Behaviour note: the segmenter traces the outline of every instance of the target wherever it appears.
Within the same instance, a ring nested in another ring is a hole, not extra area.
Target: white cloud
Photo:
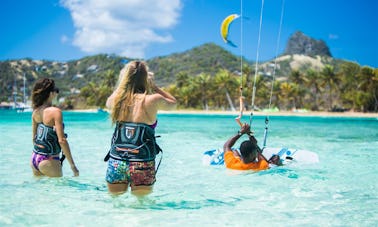
[[[61,38],[61,43],[65,43],[69,41],[69,39],[66,35],[62,35]]]
[[[79,47],[83,51],[90,53],[114,53],[130,57],[143,58],[145,49],[150,43],[164,43],[172,41],[172,37],[167,31],[177,24],[181,7],[181,0],[61,0],[62,5],[70,11],[76,30],[73,41],[74,45]]]

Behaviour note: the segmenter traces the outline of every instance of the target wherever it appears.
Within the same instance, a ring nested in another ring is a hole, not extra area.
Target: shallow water
[[[153,193],[143,199],[138,199],[128,193],[114,198],[108,194],[105,179],[106,163],[102,161],[109,147],[113,129],[106,113],[81,113],[63,112],[68,138],[75,161],[80,171],[80,177],[74,178],[67,162],[63,165],[64,178],[33,178],[29,163],[31,152],[31,128],[30,113],[17,113],[1,110],[0,115],[0,206],[0,226],[111,226],[115,225],[128,226],[197,226],[201,225],[208,226],[378,226],[378,181],[376,160],[378,160],[378,119],[372,118],[300,117],[270,117],[268,147],[289,147],[309,150],[315,152],[319,155],[320,162],[315,164],[295,164],[256,173],[248,172],[243,173],[227,170],[222,166],[211,167],[202,165],[202,152],[223,146],[225,141],[238,130],[233,116],[213,115],[160,114],[156,134],[162,136],[157,140],[164,152]],[[253,122],[253,127],[257,138],[262,141],[264,126],[264,117],[255,116]],[[249,121],[247,116],[243,121]]]

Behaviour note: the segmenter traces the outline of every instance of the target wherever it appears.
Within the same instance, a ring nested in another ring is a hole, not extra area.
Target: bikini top
[[[162,150],[156,142],[155,131],[152,125],[148,125],[143,123],[121,122],[117,122],[116,125],[115,130],[113,134],[111,148],[109,152],[111,157],[115,159],[129,161],[138,161],[143,162],[155,160],[156,155]]]
[[[34,147],[33,151],[36,153],[46,155],[53,155],[58,154],[61,152],[61,148],[58,139],[58,137],[54,128],[46,125],[42,123],[38,123],[37,127],[37,131],[36,135],[34,139]]]

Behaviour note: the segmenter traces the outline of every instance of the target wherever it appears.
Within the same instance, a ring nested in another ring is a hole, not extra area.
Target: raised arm
[[[164,109],[166,110],[170,109],[174,109],[176,106],[176,102],[177,104],[176,98],[169,93],[163,90],[155,84],[154,77],[153,73],[149,72],[149,78],[148,76],[149,85],[151,89],[154,93],[152,96],[154,100],[154,103],[156,103],[156,108],[159,109]]]
[[[235,118],[236,121],[241,128],[243,124],[241,123],[241,119],[243,115],[244,105],[244,99],[246,99],[242,96],[240,96],[239,101],[239,106],[240,112],[238,116],[238,117]]]
[[[250,132],[250,126],[247,124],[243,124],[240,130],[236,135],[232,137],[225,143],[223,147],[224,151],[224,152],[233,150],[232,149],[232,147],[239,138],[244,134]]]
[[[176,102],[177,104],[176,98],[171,95],[170,93],[166,92],[160,88],[156,86],[154,86],[153,89],[155,93],[161,96],[158,99],[158,108],[161,109],[172,109],[176,107]]]

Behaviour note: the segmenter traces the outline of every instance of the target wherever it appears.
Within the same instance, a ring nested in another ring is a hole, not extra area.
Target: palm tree
[[[255,102],[255,106],[260,106],[260,108],[262,108],[266,106],[268,106],[270,94],[270,89],[271,87],[269,85],[268,77],[260,75],[258,75],[256,79],[256,91]]]
[[[375,70],[369,67],[362,67],[360,72],[358,75],[358,80],[359,82],[357,88],[359,93],[358,98],[360,100],[358,100],[361,106],[361,111],[377,111],[378,109],[378,80],[377,69]]]
[[[84,98],[87,106],[92,106],[96,104],[96,95],[94,94],[97,94],[97,84],[94,82],[89,82],[85,87],[81,88],[80,92],[80,96]]]
[[[104,85],[110,88],[113,88],[115,86],[117,78],[116,77],[115,71],[113,70],[107,70],[107,72],[106,70],[104,74],[103,78],[104,76],[103,83]]]
[[[325,66],[321,72],[323,82],[329,92],[328,96],[329,104],[329,110],[332,110],[334,103],[333,104],[334,96],[334,90],[338,87],[336,86],[339,81],[337,75],[334,70],[334,67],[330,65],[325,65]]]
[[[176,77],[176,84],[178,88],[185,86],[187,82],[189,79],[189,77],[187,73],[183,72],[179,72]]]
[[[280,102],[283,106],[284,107],[282,108],[287,110],[291,108],[290,103],[294,101],[294,97],[296,86],[295,84],[286,82],[282,82],[280,86],[280,94],[278,95]],[[294,102],[292,106],[295,108],[295,104]]]
[[[340,74],[340,82],[341,82],[339,87],[340,89],[341,100],[346,106],[348,108],[356,109],[357,105],[356,103],[357,91],[357,81],[358,75],[360,72],[361,68],[358,64],[350,62],[346,62],[341,65]]]
[[[211,79],[210,75],[203,73],[201,73],[201,74],[196,77],[195,76],[194,83],[197,84],[200,91],[200,98],[202,102],[202,105],[203,109],[208,110],[208,93],[207,91],[209,90],[211,83],[210,84]]]
[[[179,91],[179,96],[181,100],[180,100],[183,104],[185,108],[189,108],[190,106],[191,94],[192,90],[187,86],[180,88]]]
[[[306,84],[307,80],[307,79],[304,74],[303,75],[300,71],[296,70],[293,70],[289,76],[289,81],[298,85],[302,85]]]
[[[242,68],[243,76],[243,85],[249,86],[250,82],[250,80],[249,80],[251,75],[252,75],[253,70],[251,66],[247,64],[244,64]]]
[[[299,107],[300,108],[304,107],[303,106],[303,100],[306,93],[306,89],[305,86],[308,82],[308,79],[305,77],[306,76],[297,70],[293,70],[291,74],[289,76],[289,81],[291,81],[293,83],[296,90],[296,96],[294,97],[296,105],[295,108]]]
[[[233,77],[231,73],[225,69],[221,69],[215,76],[214,81],[216,88],[221,94],[219,94],[220,96],[224,92],[225,95],[231,110],[235,111],[235,108],[233,103],[231,97],[235,97],[237,96],[232,96],[230,95],[230,91],[234,91],[235,94],[237,90],[238,84],[236,77]],[[224,100],[221,96],[219,102],[220,106],[224,106]]]
[[[319,102],[318,98],[320,94],[319,94],[321,91],[320,80],[320,76],[318,72],[313,69],[308,69],[306,73],[307,80],[306,83],[307,87],[310,89],[310,93],[309,91],[311,97],[310,102],[311,103],[313,104],[311,108],[311,110],[319,110]]]
[[[275,79],[273,86],[272,98],[272,102],[270,108],[277,107],[279,107],[279,95],[281,91],[280,90],[281,82],[280,82],[276,80]]]

